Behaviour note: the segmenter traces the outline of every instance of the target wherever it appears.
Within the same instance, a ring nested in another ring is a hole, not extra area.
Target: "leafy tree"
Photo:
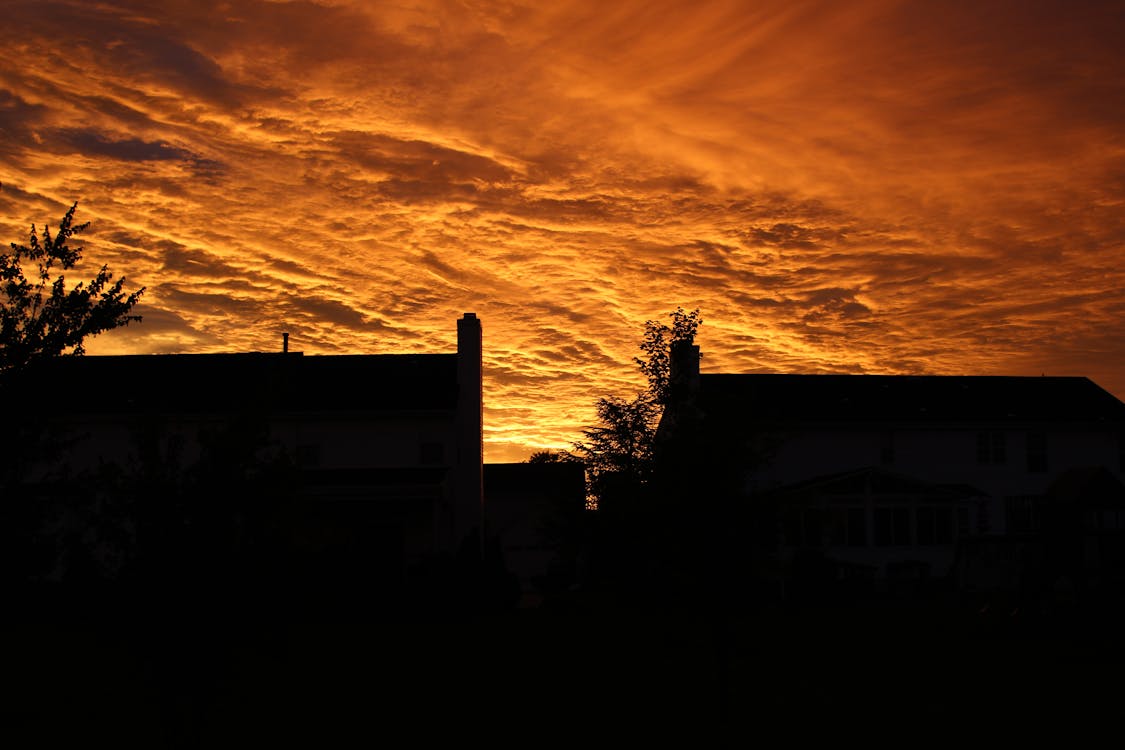
[[[30,364],[62,355],[82,355],[86,338],[142,318],[130,313],[144,289],[128,294],[123,291],[124,277],[114,281],[104,265],[91,281],[67,288],[65,276],[81,260],[83,248],[70,246],[70,241],[89,226],[73,224],[76,202],[66,213],[54,234],[44,225],[41,238],[33,224],[27,245],[11,243],[9,252],[0,254],[0,382],[7,390],[7,428],[0,432],[0,534],[4,572],[0,577],[14,575],[31,557],[46,518],[42,492],[63,492],[72,496],[77,483],[63,471],[62,456],[75,438],[37,416],[38,401],[16,396],[40,391],[35,382],[22,382]],[[28,476],[35,466],[40,471],[35,481],[28,485]]]
[[[53,237],[48,226],[44,225],[41,239],[33,223],[27,245],[11,243],[11,251],[0,256],[0,363],[0,375],[18,370],[37,360],[68,354],[82,355],[86,338],[142,319],[130,313],[145,289],[126,294],[123,289],[125,277],[113,281],[107,266],[103,265],[91,281],[67,289],[64,273],[74,268],[81,258],[84,247],[70,247],[69,240],[88,229],[89,223],[75,225],[72,220],[77,207],[77,202],[66,212]],[[24,264],[36,267],[28,279],[24,271]]]
[[[668,316],[672,318],[672,325],[647,320],[640,348],[644,356],[633,358],[648,382],[648,386],[631,399],[612,396],[599,399],[596,405],[598,423],[584,431],[584,440],[575,443],[573,454],[586,464],[588,478],[588,492],[594,505],[600,507],[618,500],[627,504],[634,499],[649,479],[653,466],[656,430],[663,408],[669,401],[671,373],[671,348],[675,343],[692,341],[702,321],[698,309],[688,312],[680,307]]]

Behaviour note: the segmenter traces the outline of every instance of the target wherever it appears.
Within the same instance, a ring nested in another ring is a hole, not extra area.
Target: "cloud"
[[[631,362],[645,322],[680,306],[701,309],[705,371],[995,372],[1088,371],[1125,396],[1124,363],[1117,340],[1125,305],[1120,255],[1125,243],[1125,22],[1113,3],[806,3],[657,0],[467,3],[269,2],[258,0],[87,3],[14,1],[0,20],[9,49],[0,62],[0,213],[14,240],[79,199],[90,261],[101,261],[149,288],[144,301],[158,311],[133,330],[99,337],[99,347],[119,340],[142,351],[273,350],[284,325],[304,352],[453,351],[457,316],[475,310],[485,326],[488,458],[520,458],[518,445],[565,447],[592,418],[596,396],[634,391],[644,382]]]
[[[147,142],[138,138],[114,138],[102,133],[86,129],[60,129],[49,135],[61,145],[63,151],[68,150],[94,156],[101,156],[124,161],[145,161],[186,160],[191,158],[191,153],[159,141]]]

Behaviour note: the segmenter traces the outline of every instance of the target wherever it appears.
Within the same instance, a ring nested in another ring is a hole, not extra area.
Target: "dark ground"
[[[97,742],[121,748],[302,746],[333,747],[436,740],[537,742],[577,734],[592,738],[730,732],[747,739],[779,736],[793,742],[815,737],[913,740],[941,732],[966,737],[1031,737],[1050,727],[1074,733],[1115,724],[1122,705],[1123,642],[1115,623],[1096,616],[1064,620],[1016,613],[893,603],[713,614],[614,605],[588,594],[574,594],[540,607],[484,615],[372,620],[256,623],[209,618],[157,627],[151,622],[38,622],[9,618],[2,628],[4,676],[0,722],[22,739],[9,747],[73,747]]]

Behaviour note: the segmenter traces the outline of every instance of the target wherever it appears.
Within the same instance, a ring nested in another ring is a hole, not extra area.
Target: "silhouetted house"
[[[700,374],[698,346],[682,343],[673,353],[672,398],[658,430],[664,443],[678,439],[710,446],[708,453],[725,455],[745,502],[776,503],[778,553],[784,563],[821,557],[833,566],[836,578],[869,578],[882,581],[916,577],[940,577],[952,571],[960,540],[987,535],[1003,539],[1030,532],[1040,533],[1045,503],[1075,505],[1051,490],[1077,469],[1096,468],[1105,483],[1120,482],[1125,465],[1125,404],[1088,379],[1077,377],[898,376],[838,375]]]
[[[485,508],[486,527],[489,539],[497,545],[507,569],[516,576],[526,601],[570,586],[576,582],[586,496],[585,475],[582,463],[555,463],[514,463],[486,464],[484,468]]]
[[[318,587],[335,579],[348,585],[396,586],[437,559],[450,560],[475,549],[482,520],[482,332],[477,316],[469,312],[457,322],[456,353],[307,356],[286,350],[274,353],[62,357],[31,370],[14,390],[53,395],[34,408],[34,414],[60,446],[51,459],[25,471],[24,488],[37,486],[39,495],[59,495],[60,477],[97,490],[100,498],[125,483],[134,498],[147,487],[158,487],[172,506],[174,493],[188,482],[204,500],[240,507],[233,534],[253,535],[244,527],[248,495],[254,495],[255,508],[283,538],[291,575]],[[86,512],[67,510],[88,547],[99,546],[97,525],[106,523],[108,500],[95,499]],[[138,534],[135,519],[123,520],[128,534]],[[182,523],[194,523],[190,507]]]

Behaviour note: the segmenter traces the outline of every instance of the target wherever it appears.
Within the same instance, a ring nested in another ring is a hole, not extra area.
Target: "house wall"
[[[935,483],[968,484],[981,490],[991,498],[986,510],[989,530],[1001,533],[1006,531],[1005,497],[1043,494],[1053,479],[1069,467],[1101,465],[1122,477],[1118,434],[1082,425],[1028,424],[1015,428],[1010,425],[936,426],[905,424],[882,426],[813,425],[778,435],[772,459],[748,472],[748,481],[753,489],[765,490],[827,474],[870,466],[875,466]],[[1028,464],[1028,439],[1033,432],[1045,435],[1046,471],[1032,471]],[[1004,453],[1002,462],[991,459],[993,435],[1003,436]],[[979,434],[988,435],[989,457],[978,456]]]

